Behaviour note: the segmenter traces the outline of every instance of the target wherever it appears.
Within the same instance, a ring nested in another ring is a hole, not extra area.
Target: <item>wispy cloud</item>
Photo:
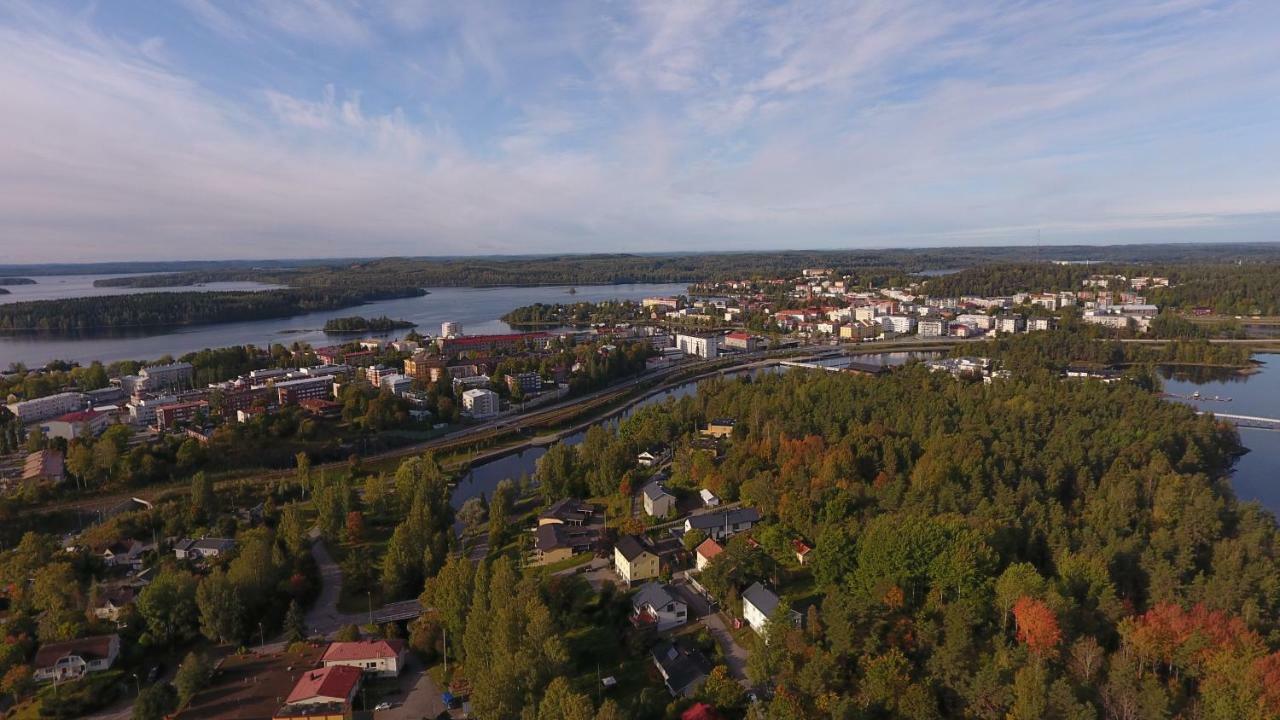
[[[1221,0],[1137,0],[1123,4],[999,2],[975,6],[919,0],[758,4],[729,2],[539,3],[289,0],[259,5],[189,0],[146,22],[113,5],[83,7],[0,0],[0,246],[11,261],[120,258],[624,250],[1030,241],[1039,229],[1046,240],[1273,239],[1280,215],[1280,88],[1279,5]]]

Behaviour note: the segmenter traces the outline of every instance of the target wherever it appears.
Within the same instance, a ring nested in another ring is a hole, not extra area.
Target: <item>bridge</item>
[[[1237,427],[1241,427],[1274,430],[1280,430],[1280,418],[1272,418],[1231,414],[1221,413],[1217,413],[1209,411],[1198,411],[1198,415],[1210,414],[1219,419],[1234,423]]]

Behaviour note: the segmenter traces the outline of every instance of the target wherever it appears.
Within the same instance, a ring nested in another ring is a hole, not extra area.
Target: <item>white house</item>
[[[407,645],[403,639],[379,639],[348,642],[335,642],[330,644],[321,659],[324,668],[342,665],[360,668],[364,673],[383,677],[397,677],[404,668],[407,657]]]
[[[637,463],[643,467],[652,467],[660,465],[670,459],[671,455],[669,448],[662,446],[657,446],[641,452],[637,455]]]
[[[657,581],[650,581],[640,587],[632,598],[633,622],[638,625],[652,624],[659,633],[684,625],[688,619],[687,604],[676,598],[667,587]]]
[[[757,581],[741,593],[744,618],[754,631],[763,638],[767,638],[767,625],[770,618],[781,603],[780,598]],[[800,615],[793,610],[789,610],[793,624],[798,626],[800,622]]]
[[[190,559],[194,560],[218,557],[231,551],[235,545],[235,541],[231,539],[219,538],[203,538],[197,539],[185,538],[175,543],[174,548],[175,556],[179,559]]]
[[[760,514],[755,508],[739,508],[734,510],[713,512],[690,516],[684,523],[684,531],[701,530],[710,537],[720,541],[724,540],[739,532],[748,530],[756,523],[760,521]]]
[[[111,668],[120,653],[120,636],[113,634],[42,645],[37,652],[33,664],[33,677],[37,682],[67,680],[79,678],[89,673],[105,671]]]
[[[498,395],[491,390],[475,388],[463,392],[463,408],[471,417],[480,418],[489,417],[497,414],[499,410],[499,402]]]
[[[696,548],[695,555],[696,555],[695,566],[698,571],[701,571],[707,567],[713,559],[724,551],[723,547],[713,539],[707,538]]]
[[[676,508],[676,498],[665,490],[662,484],[657,481],[651,481],[642,490],[644,511],[652,517],[666,517]]]
[[[675,340],[676,346],[686,354],[700,357],[706,359],[713,359],[718,357],[720,336],[708,336],[677,334]]]

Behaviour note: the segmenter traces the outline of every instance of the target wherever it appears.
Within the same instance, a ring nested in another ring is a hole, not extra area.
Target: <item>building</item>
[[[884,330],[899,334],[909,334],[915,331],[917,322],[915,316],[905,315],[884,315],[876,318]]]
[[[439,379],[440,373],[445,367],[446,363],[442,357],[429,356],[424,353],[416,353],[404,361],[404,374],[415,379],[423,381],[435,381]]]
[[[452,321],[446,321],[441,324],[441,336],[445,338],[454,338],[462,336],[463,332],[463,327],[460,322]]]
[[[6,406],[12,412],[21,424],[30,424],[57,417],[83,409],[86,405],[87,400],[84,394],[77,392],[65,392],[38,398],[11,403]]]
[[[642,299],[641,304],[643,308],[653,308],[664,311],[673,311],[679,309],[679,299],[675,297],[647,297]]]
[[[742,332],[731,332],[724,336],[724,347],[733,349],[744,352],[757,352],[760,348],[760,339],[750,333]]]
[[[676,498],[665,489],[661,482],[654,480],[644,486],[641,491],[643,507],[646,513],[652,517],[667,517],[676,509]]]
[[[723,438],[731,435],[735,426],[736,420],[728,418],[716,418],[709,422],[708,427],[703,432],[703,434],[709,436],[717,438]]]
[[[572,525],[557,523],[540,524],[535,528],[533,548],[526,563],[531,566],[545,565],[565,560],[579,553],[593,551],[598,545],[601,535],[602,524]]]
[[[1126,330],[1132,328],[1134,323],[1133,318],[1123,314],[1104,311],[1086,311],[1083,315],[1082,320],[1086,323],[1099,325],[1115,329]]]
[[[141,565],[143,555],[147,548],[142,542],[134,539],[126,539],[115,542],[101,550],[99,554],[107,568]]]
[[[286,705],[317,704],[337,703],[349,708],[359,690],[364,674],[360,668],[348,665],[327,665],[323,668],[306,670],[296,684],[286,700]]]
[[[720,505],[720,498],[708,488],[704,488],[699,491],[700,499],[705,507],[716,507]]]
[[[1050,317],[1032,317],[1027,320],[1026,331],[1028,332],[1053,330],[1056,326],[1056,318]]]
[[[332,378],[321,376],[295,379],[276,383],[273,387],[277,395],[277,403],[281,406],[293,405],[304,399],[328,399],[332,393]]]
[[[948,324],[944,320],[931,318],[918,321],[917,326],[917,334],[921,337],[941,337],[947,335]]]
[[[380,364],[374,365],[364,368],[364,375],[367,382],[376,387],[381,387],[382,378],[399,373],[394,369]]]
[[[90,610],[96,618],[107,622],[119,623],[121,616],[134,601],[137,594],[133,588],[125,586],[104,589],[100,597]]]
[[[53,484],[59,484],[65,480],[64,459],[63,455],[60,451],[53,449],[45,449],[27,455],[24,461],[22,476],[23,482],[49,482]]]
[[[193,367],[190,363],[182,362],[144,367],[138,375],[145,380],[145,389],[150,392],[158,392],[164,390],[174,390],[193,387]]]
[[[513,392],[518,391],[526,395],[537,393],[541,391],[543,382],[541,376],[535,372],[524,372],[506,376],[506,382],[509,389]]]
[[[364,673],[381,677],[397,677],[404,668],[408,651],[406,641],[399,639],[379,639],[331,643],[321,659],[323,666],[328,667],[340,665],[355,667],[361,669]]]
[[[706,568],[714,558],[724,552],[724,548],[712,538],[707,538],[695,549],[695,567],[699,572]]]
[[[1019,315],[1003,315],[995,317],[995,329],[998,334],[1006,334],[1022,332],[1025,330],[1025,319]]]
[[[803,565],[807,564],[808,559],[813,549],[808,543],[801,539],[794,539],[790,544],[799,564]]]
[[[410,377],[399,373],[391,373],[381,377],[379,383],[380,388],[388,391],[393,395],[399,396],[412,389],[414,380]]]
[[[548,332],[539,332],[469,336],[439,339],[438,344],[442,354],[453,356],[461,355],[486,354],[501,350],[521,349],[532,343],[544,342],[552,337]]]
[[[747,507],[724,511],[720,511],[696,515],[687,518],[684,525],[685,532],[700,530],[710,537],[720,541],[726,540],[739,532],[748,530],[760,521],[760,514],[756,509]]]
[[[641,586],[632,597],[632,621],[637,627],[652,626],[660,633],[684,625],[688,620],[688,605],[674,596],[667,586],[655,581],[651,581]]]
[[[474,418],[484,418],[496,415],[499,411],[499,399],[497,394],[492,391],[485,389],[474,388],[463,392],[463,407],[465,412]]]
[[[741,593],[744,618],[754,631],[763,638],[767,638],[767,626],[771,617],[782,603],[778,596],[757,581]],[[789,609],[790,614],[793,625],[800,626],[800,614]]]
[[[698,649],[689,647],[678,641],[660,644],[651,651],[652,659],[672,697],[691,697],[698,692],[711,670],[712,664]]]
[[[94,672],[100,672],[110,669],[118,657],[120,650],[120,636],[111,634],[42,645],[37,652],[33,664],[33,678],[39,682],[73,680]]]
[[[653,467],[661,465],[671,458],[671,452],[669,448],[665,446],[655,446],[637,454],[637,463],[642,467]]]
[[[179,559],[186,559],[197,560],[207,558],[215,558],[230,552],[235,546],[234,539],[216,538],[203,538],[197,539],[185,538],[174,543],[175,556]]]
[[[596,522],[603,524],[603,517],[597,517],[598,507],[574,498],[565,498],[555,503],[538,516],[538,525],[555,524],[561,524],[571,526],[582,526]]]
[[[263,406],[275,405],[278,396],[272,387],[263,385],[261,386],[236,386],[222,391],[220,404],[222,416],[227,418],[236,417],[238,412],[242,410],[248,410],[259,403]]]
[[[978,313],[961,314],[956,317],[956,322],[962,324],[967,325],[980,330],[991,330],[994,326],[994,318],[990,315]]]
[[[683,353],[707,359],[713,359],[719,356],[719,336],[709,335],[696,335],[676,334],[675,339],[675,344]]]
[[[83,437],[95,437],[103,432],[111,422],[111,415],[90,409],[65,414],[41,424],[46,438],[62,438],[68,441]]]
[[[637,581],[646,580],[657,577],[659,573],[659,557],[647,547],[638,536],[628,535],[619,539],[615,545],[614,552],[614,564],[621,578],[628,586]]]
[[[207,414],[209,405],[207,401],[201,400],[189,402],[165,404],[155,408],[155,427],[159,430],[164,431],[179,425],[190,423],[194,419],[201,414]]]

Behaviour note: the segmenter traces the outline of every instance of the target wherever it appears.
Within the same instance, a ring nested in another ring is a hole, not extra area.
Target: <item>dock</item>
[[[1275,418],[1219,413],[1208,411],[1198,411],[1197,414],[1203,415],[1208,414],[1225,421],[1230,422],[1238,427],[1274,430],[1280,430],[1280,418]]]

